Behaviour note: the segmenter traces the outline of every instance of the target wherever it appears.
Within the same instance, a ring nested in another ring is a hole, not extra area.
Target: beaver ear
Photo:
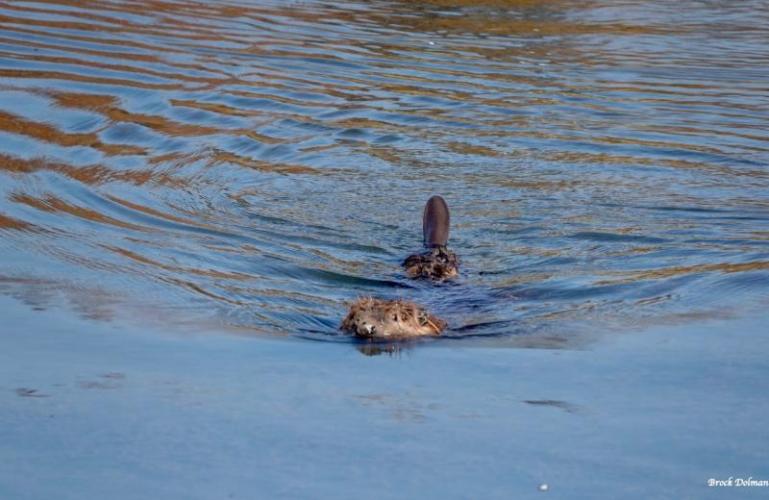
[[[446,246],[449,236],[450,216],[447,204],[441,196],[436,195],[430,198],[426,203],[423,214],[423,231],[424,243],[426,247]]]

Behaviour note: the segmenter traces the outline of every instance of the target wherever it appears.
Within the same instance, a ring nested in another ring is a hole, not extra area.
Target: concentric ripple
[[[486,337],[498,344],[569,346],[579,325],[626,325],[728,314],[768,302],[769,279],[769,9],[763,0],[734,2],[464,0],[328,2],[76,1],[0,1],[0,290],[35,308],[64,307],[97,321],[125,319],[183,324],[211,323],[215,327],[343,341],[336,327],[348,301],[362,294],[416,299],[450,321],[449,337]],[[464,263],[462,280],[437,287],[408,281],[399,268],[400,259],[420,246],[421,204],[435,192],[445,195],[453,211],[452,243]]]

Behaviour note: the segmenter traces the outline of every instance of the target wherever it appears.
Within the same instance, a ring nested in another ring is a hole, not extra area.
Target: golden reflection
[[[101,63],[85,59],[80,55],[76,57],[52,56],[34,55],[36,56],[26,56],[25,60],[56,65],[82,66],[86,68],[95,68],[120,72],[125,72],[175,81],[210,84],[221,82],[223,79],[217,79],[201,77],[196,77],[179,73],[166,73],[142,67],[137,65],[113,64]],[[110,57],[114,57],[113,53]]]
[[[204,288],[200,285],[187,280],[164,276],[159,276],[157,279],[192,292],[202,295],[214,300],[215,303],[227,303],[232,305],[247,306],[248,303],[239,300],[235,300],[212,292]]]
[[[174,274],[183,275],[190,274],[199,276],[203,276],[221,279],[236,280],[238,281],[250,279],[251,276],[239,273],[232,273],[214,270],[215,269],[206,269],[194,268],[165,264],[121,247],[110,245],[100,245],[105,249],[123,256],[135,262],[174,272]]]
[[[170,137],[187,137],[210,136],[220,134],[236,136],[245,136],[265,144],[277,144],[283,142],[250,129],[232,129],[201,125],[196,125],[178,122],[159,115],[152,115],[129,112],[117,106],[115,99],[109,96],[65,93],[53,93],[52,96],[60,106],[73,108],[77,108],[100,112],[113,122],[126,122],[146,127]],[[228,107],[216,105],[210,105],[188,100],[171,100],[172,104],[208,111],[218,110],[220,112]]]
[[[113,85],[124,86],[130,88],[136,88],[154,90],[180,90],[184,89],[184,85],[173,83],[149,83],[131,79],[119,78],[98,77],[91,75],[87,75],[71,72],[45,70],[28,70],[0,69],[0,77],[9,78],[44,80],[58,80],[96,84]]]
[[[11,230],[30,230],[34,228],[32,225],[14,218],[5,215],[0,212],[0,230],[6,229]]]
[[[52,95],[60,106],[86,109],[100,112],[114,122],[126,122],[147,127],[170,136],[201,136],[219,133],[221,129],[205,126],[184,124],[177,122],[173,122],[162,116],[131,113],[118,107],[114,98],[109,96],[63,93],[58,93]]]
[[[97,211],[92,209],[70,204],[50,194],[42,199],[23,194],[12,194],[10,200],[47,212],[61,212],[69,214],[79,218],[95,222],[143,232],[149,231],[149,228],[144,227],[117,219],[103,214]]]
[[[112,144],[104,144],[95,133],[87,133],[83,134],[62,132],[50,125],[26,120],[20,117],[0,111],[0,130],[27,136],[43,141],[67,147],[76,146],[85,146],[94,148],[108,155],[120,155],[143,154],[147,153],[146,149],[136,146]]]
[[[170,214],[123,199],[113,195],[107,195],[106,197],[112,201],[133,210],[135,210],[151,216],[177,223],[187,225],[193,227],[204,227],[194,220],[180,217]]]
[[[583,184],[583,182],[576,180],[552,180],[544,179],[536,180],[514,179],[498,179],[496,182],[497,185],[514,189],[518,189],[544,191],[558,191],[571,190]]]
[[[726,262],[694,265],[688,266],[676,266],[629,273],[622,273],[624,277],[614,280],[605,280],[597,281],[595,285],[613,285],[627,283],[644,280],[652,280],[670,278],[687,275],[707,273],[721,273],[726,274],[769,270],[769,261],[752,261],[754,262],[736,263],[732,263]]]
[[[229,152],[217,150],[212,153],[213,163],[225,163],[234,164],[243,167],[266,172],[274,172],[288,174],[319,174],[322,172],[315,168],[299,165],[282,164],[260,160],[256,160]]]
[[[115,26],[106,26],[100,23],[93,23],[70,21],[56,21],[37,18],[31,16],[15,17],[0,14],[0,24],[16,24],[23,23],[27,26],[40,27],[48,29],[64,29],[97,33],[101,32],[110,33],[115,31]],[[198,23],[190,23],[185,26],[184,38],[192,40],[202,41],[209,40],[228,40],[232,38],[220,31],[214,31]],[[168,29],[154,23],[139,25],[127,22],[116,22],[115,18],[105,18],[111,24],[119,24],[122,32],[142,34],[148,36],[163,36],[168,34]],[[90,16],[79,10],[77,18],[81,20],[87,20]],[[26,12],[35,12],[34,8],[26,6],[18,8]],[[61,14],[61,12],[47,11],[54,14]],[[3,6],[9,10],[14,7]],[[36,12],[47,12],[42,9]],[[99,20],[92,17],[91,20]]]
[[[149,169],[118,171],[102,165],[89,165],[78,167],[61,163],[51,162],[41,158],[27,160],[0,154],[0,170],[15,173],[31,173],[39,171],[53,171],[88,185],[98,185],[110,182],[127,182],[138,186],[148,183],[178,187],[183,185],[183,181],[166,173]]]
[[[392,12],[385,15],[377,12],[366,13],[368,17],[378,23],[403,29],[423,32],[454,33],[466,33],[513,36],[519,35],[543,37],[588,34],[614,34],[614,35],[659,33],[661,29],[645,23],[630,24],[618,22],[610,23],[601,23],[577,22],[566,14],[575,10],[588,10],[596,3],[591,1],[576,2],[572,0],[426,0],[421,2],[403,2]]]
[[[255,115],[255,112],[249,112],[246,110],[236,108],[219,103],[210,103],[181,99],[171,99],[170,103],[175,106],[194,108],[222,115],[241,117],[246,117]]]
[[[99,57],[116,58],[146,63],[157,63],[162,62],[162,58],[156,55],[150,54],[142,54],[125,51],[124,52],[97,50],[85,47],[78,47],[77,54],[85,54]],[[45,49],[62,50],[60,45],[51,44],[30,40],[25,40],[25,46],[37,49]],[[204,66],[193,65],[177,64],[176,66],[180,68],[186,68],[199,70],[203,70]],[[18,40],[0,36],[0,43],[11,44],[18,43]]]
[[[457,141],[452,141],[447,144],[447,146],[450,150],[460,154],[475,155],[481,156],[496,157],[503,156],[503,154],[489,147]]]

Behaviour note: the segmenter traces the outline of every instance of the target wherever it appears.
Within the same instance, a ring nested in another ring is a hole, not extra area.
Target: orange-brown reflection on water
[[[769,11],[762,1],[722,3],[643,1],[494,1],[434,0],[425,2],[350,2],[336,7],[322,2],[88,2],[56,1],[0,2],[0,290],[39,308],[62,304],[97,321],[136,315],[137,306],[170,323],[205,321],[225,327],[335,339],[345,302],[362,294],[411,297],[450,320],[450,336],[488,336],[498,344],[568,346],[576,325],[594,322],[619,325],[741,309],[769,296],[769,156],[766,101],[769,54],[764,37]],[[435,192],[445,195],[453,211],[452,243],[465,262],[461,281],[438,289],[414,284],[401,275],[399,259],[419,247],[421,205]]]

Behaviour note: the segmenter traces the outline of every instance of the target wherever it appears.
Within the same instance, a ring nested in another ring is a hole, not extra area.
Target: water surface
[[[769,10],[764,2],[547,1],[435,2],[152,2],[92,2],[88,8],[68,1],[2,2],[0,15],[0,290],[38,308],[66,307],[95,320],[136,317],[137,310],[171,324],[210,322],[214,328],[335,340],[345,302],[363,294],[418,299],[451,323],[451,337],[490,336],[499,345],[575,339],[581,324],[632,324],[735,313],[766,298],[769,292],[768,45]],[[402,258],[420,247],[420,211],[425,200],[434,193],[444,194],[453,211],[452,243],[463,259],[463,279],[438,291],[407,280],[398,266]]]
[[[505,349],[445,342],[403,352],[397,357],[364,357],[348,346],[288,338],[180,334],[74,317],[63,310],[46,310],[33,315],[12,306],[3,318],[18,326],[0,337],[0,499],[59,500],[163,498],[169,500],[359,498],[511,499],[765,499],[766,487],[708,487],[708,479],[766,479],[769,399],[761,388],[766,380],[767,336],[755,334],[766,318],[760,316],[651,328],[639,335],[605,335],[589,349]],[[1,308],[14,300],[0,295]]]
[[[769,297],[769,9],[765,1],[568,0],[294,1],[0,1],[0,499],[414,498],[764,498],[766,488],[708,489],[707,479],[768,478],[766,307]],[[363,295],[416,299],[451,324],[444,338],[412,346],[360,345],[337,330],[347,302]],[[452,209],[452,245],[463,261],[461,279],[438,287],[405,278],[399,262],[421,246],[421,207],[432,194],[443,194]]]

